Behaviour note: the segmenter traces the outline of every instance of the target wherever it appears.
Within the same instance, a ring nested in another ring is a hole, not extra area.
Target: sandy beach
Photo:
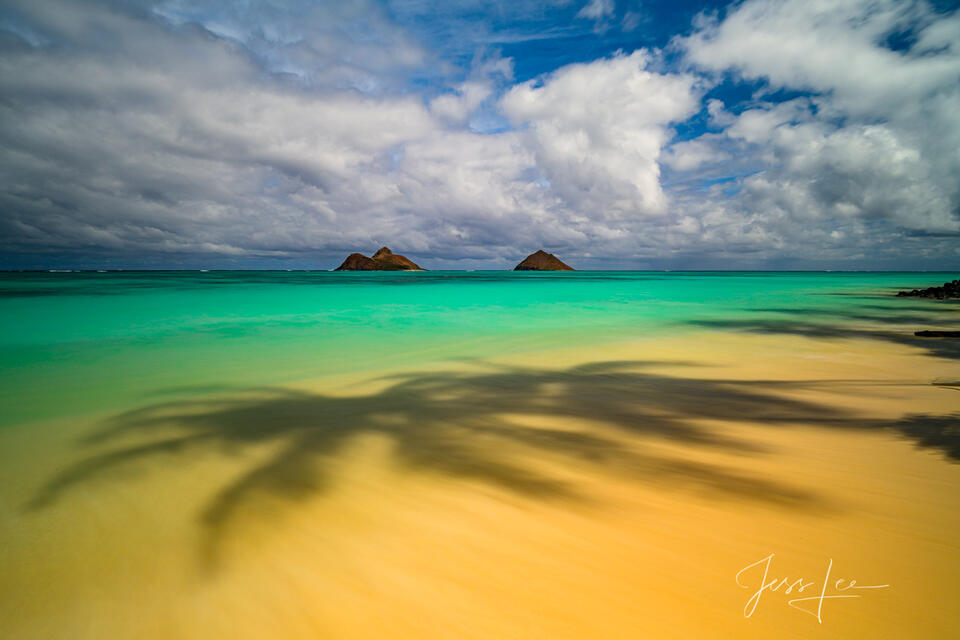
[[[955,433],[960,407],[956,363],[910,346],[863,340],[702,332],[676,337],[546,351],[421,369],[308,380],[281,388],[206,390],[166,397],[124,414],[92,417],[79,433],[56,423],[3,431],[4,471],[0,623],[13,638],[266,638],[573,638],[950,637],[960,558],[960,495]],[[819,596],[829,567],[826,595],[859,595],[788,603],[799,595],[765,590],[748,616],[744,614],[761,583],[763,559],[769,558],[768,577],[811,583],[802,596]],[[887,587],[840,592],[837,578],[862,585]]]

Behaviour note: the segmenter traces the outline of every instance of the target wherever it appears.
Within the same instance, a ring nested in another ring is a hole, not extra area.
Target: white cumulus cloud
[[[597,218],[664,214],[667,204],[660,182],[659,156],[670,135],[668,124],[686,119],[697,110],[699,98],[694,75],[662,74],[648,70],[649,56],[642,50],[629,55],[621,55],[587,64],[570,65],[555,72],[541,84],[532,81],[513,87],[502,100],[504,111],[516,126],[526,128],[528,140],[536,155],[538,165],[556,193],[572,208]]]

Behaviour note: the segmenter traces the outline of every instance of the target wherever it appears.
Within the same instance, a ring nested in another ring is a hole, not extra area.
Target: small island
[[[530,255],[518,264],[514,269],[516,271],[573,271],[575,270],[555,256],[542,250],[538,251]]]
[[[387,247],[381,247],[371,258],[359,253],[351,253],[335,271],[425,271],[403,255],[395,254]]]

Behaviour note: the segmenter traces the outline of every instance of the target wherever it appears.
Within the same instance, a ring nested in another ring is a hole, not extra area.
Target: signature
[[[746,566],[737,573],[735,578],[739,587],[746,589],[756,588],[744,607],[744,618],[750,618],[756,610],[760,600],[765,591],[776,593],[783,589],[782,593],[788,595],[794,594],[817,593],[817,595],[805,595],[788,600],[788,605],[813,616],[822,624],[822,613],[824,600],[858,598],[863,595],[847,592],[856,590],[889,588],[890,584],[874,585],[859,585],[855,579],[838,578],[831,582],[831,574],[833,567],[833,559],[829,559],[822,583],[812,581],[808,582],[801,578],[793,580],[787,577],[779,578],[770,576],[770,568],[775,554],[772,553],[758,561]],[[758,584],[754,578],[753,586],[742,581],[741,576],[748,575],[761,576]],[[832,589],[828,595],[828,590],[832,585]]]

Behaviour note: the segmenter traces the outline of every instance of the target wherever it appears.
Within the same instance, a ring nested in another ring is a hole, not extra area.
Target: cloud
[[[610,16],[614,13],[614,5],[613,0],[589,0],[580,10],[577,14],[577,18],[585,18],[594,20],[598,20]]]
[[[37,14],[36,23],[51,39],[70,43],[68,52],[60,47],[21,48],[5,52],[0,62],[4,95],[12,96],[2,107],[0,170],[5,188],[1,194],[7,250],[149,253],[191,252],[230,255],[271,255],[354,243],[370,234],[349,217],[363,215],[384,199],[389,187],[364,177],[388,162],[390,151],[437,128],[435,121],[415,96],[372,96],[345,89],[304,90],[300,83],[262,74],[264,68],[233,42],[185,25],[171,30],[134,12],[119,12],[103,6],[65,4]],[[343,52],[325,62],[334,67]]]
[[[749,78],[764,78],[773,87],[786,87],[830,94],[837,108],[849,113],[872,116],[887,116],[916,108],[918,99],[955,91],[960,67],[960,41],[951,38],[960,16],[938,16],[926,2],[894,0],[820,0],[816,2],[773,0],[750,0],[736,7],[722,22],[701,19],[701,29],[680,41],[690,60],[702,68],[720,71],[732,69]],[[902,33],[912,34],[917,40],[910,48],[895,50],[886,45],[889,38]]]
[[[396,27],[381,3],[371,0],[357,0],[350,2],[311,2],[306,0],[227,2],[212,0],[161,0],[155,3],[145,3],[147,12],[177,27],[197,27],[225,40],[237,43],[261,66],[269,72],[290,75],[311,87],[353,88],[366,94],[405,89],[405,82],[435,66],[443,73],[444,68],[421,43],[405,30]]]
[[[685,120],[697,110],[699,97],[695,77],[684,74],[660,74],[647,69],[651,59],[645,51],[637,51],[630,55],[621,55],[587,64],[571,65],[555,72],[540,85],[532,81],[515,86],[507,93],[502,102],[505,113],[516,126],[526,128],[528,140],[546,180],[568,206],[595,219],[662,214],[666,208],[666,200],[660,182],[659,155],[669,136],[669,123]]]
[[[934,253],[955,264],[958,256],[954,242],[960,235],[960,159],[960,110],[944,108],[947,103],[960,104],[960,39],[956,38],[958,14],[938,15],[925,3],[881,1],[809,2],[751,0],[736,7],[723,21],[701,17],[700,29],[676,42],[696,68],[766,83],[754,105],[733,114],[715,99],[708,104],[710,123],[722,130],[670,149],[667,156],[683,159],[687,148],[696,148],[703,159],[737,149],[741,163],[748,157],[763,170],[736,178],[732,189],[715,189],[706,194],[712,205],[687,202],[687,206],[713,210],[713,219],[728,225],[746,221],[798,246],[802,242],[809,258],[835,259],[845,247],[853,257],[909,261],[917,237],[925,237],[924,254]],[[785,101],[763,100],[779,89],[808,92],[808,96]],[[889,43],[895,36],[904,39],[896,48]]]
[[[430,101],[430,112],[454,124],[465,125],[485,103],[490,103],[498,90],[504,84],[513,80],[513,65],[511,59],[494,54],[486,57],[479,55],[474,57],[468,79],[454,87],[452,91],[444,93]]]
[[[721,112],[722,106],[716,107],[713,116],[714,123],[728,118],[725,132],[730,138],[739,139],[752,144],[766,144],[771,142],[776,132],[782,127],[794,125],[812,120],[810,100],[805,97],[775,104],[765,103],[743,111],[737,117]]]
[[[106,5],[86,5],[82,17],[37,18],[36,24],[54,41],[70,41],[69,56],[59,47],[25,46],[5,51],[0,60],[3,93],[12,97],[2,106],[4,126],[0,126],[4,250],[14,252],[46,252],[60,255],[258,257],[324,256],[388,242],[418,254],[443,258],[485,255],[489,263],[539,246],[577,248],[624,237],[630,217],[664,213],[657,160],[670,124],[697,109],[694,77],[648,71],[649,56],[642,51],[564,68],[538,81],[517,85],[496,99],[513,78],[510,61],[491,54],[475,58],[466,80],[427,102],[415,94],[388,91],[370,92],[327,79],[350,75],[336,70],[349,51],[332,53],[303,41],[308,31],[273,38],[313,50],[320,73],[274,73],[276,59],[250,54],[250,24],[230,17],[181,16],[171,28],[171,5],[158,13],[123,12]],[[501,112],[519,127],[493,134],[475,133],[467,126],[479,108]],[[402,33],[385,41],[406,42]]]
[[[670,146],[663,158],[662,163],[680,171],[687,171],[698,168],[707,163],[717,163],[724,162],[730,159],[731,155],[720,148],[720,145],[711,143],[711,136],[707,135],[695,140],[678,142]]]
[[[431,112],[456,124],[462,124],[466,122],[471,114],[486,100],[492,95],[494,89],[485,83],[468,81],[460,84],[453,92],[443,94],[432,100],[430,106]]]
[[[335,266],[343,252],[390,244],[428,266],[502,266],[542,246],[589,266],[651,267],[725,267],[956,264],[960,196],[958,18],[934,13],[923,3],[749,1],[733,7],[723,21],[702,18],[693,34],[674,43],[688,67],[679,68],[656,51],[611,52],[592,61],[562,66],[532,80],[515,82],[513,60],[484,45],[493,21],[464,36],[456,55],[410,26],[431,16],[428,4],[359,2],[49,2],[7,2],[0,23],[0,249],[11,266],[29,260],[141,261],[158,266],[201,263]],[[718,78],[732,74],[761,86],[744,104],[703,97]],[[530,25],[510,26],[514,13],[538,25],[547,11],[533,2],[505,9],[496,33],[528,38]],[[457,26],[481,5],[444,6]],[[599,2],[599,19],[612,14]]]

